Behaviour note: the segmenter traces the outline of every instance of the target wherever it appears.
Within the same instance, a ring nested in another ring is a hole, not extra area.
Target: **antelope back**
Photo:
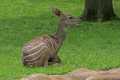
[[[54,39],[51,38],[51,37],[44,35],[46,36],[39,37],[34,39],[26,44],[23,48],[23,63],[24,65],[33,66],[43,66],[46,60],[47,62],[50,57],[52,58],[55,54],[57,47],[56,48],[57,44]]]

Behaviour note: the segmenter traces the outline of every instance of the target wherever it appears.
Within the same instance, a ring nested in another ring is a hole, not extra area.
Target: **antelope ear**
[[[60,10],[56,8],[52,8],[52,11],[54,15],[59,17],[60,15],[61,17],[62,12]]]

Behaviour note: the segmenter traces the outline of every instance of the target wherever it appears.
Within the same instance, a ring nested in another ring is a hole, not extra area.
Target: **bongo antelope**
[[[22,60],[24,65],[27,66],[32,66],[30,67],[39,66],[48,66],[49,64],[60,63],[61,60],[60,59],[58,56],[58,54],[57,54],[59,50],[62,45],[64,40],[66,37],[66,33],[65,28],[67,28],[69,26],[75,25],[79,24],[79,18],[75,18],[75,17],[64,14],[63,12],[58,9],[54,8],[53,11],[54,15],[58,17],[59,19],[59,23],[57,31],[56,30],[55,34],[51,35],[44,35],[36,38],[32,40],[26,44],[24,46],[22,50]]]

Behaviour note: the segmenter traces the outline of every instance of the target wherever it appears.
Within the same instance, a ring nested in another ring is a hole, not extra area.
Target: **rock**
[[[51,80],[49,77],[49,75],[41,74],[34,74],[32,75],[31,75],[27,77],[20,79],[23,80]]]
[[[27,77],[20,79],[23,80],[120,80],[120,69],[113,69],[105,71],[101,70],[96,70],[96,71],[83,68],[79,69],[78,69],[67,74],[63,75],[52,75],[38,74],[34,74]]]
[[[80,79],[85,80],[89,77],[97,74],[97,71],[89,70],[90,69],[80,68],[82,69],[78,69],[67,74],[67,75],[72,77],[76,77]]]

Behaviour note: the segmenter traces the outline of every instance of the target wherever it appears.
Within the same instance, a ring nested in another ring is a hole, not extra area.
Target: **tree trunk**
[[[99,19],[104,20],[109,20],[114,17],[116,16],[114,12],[113,7],[112,0],[85,0],[85,7],[83,15],[82,14],[81,19],[86,20],[95,20]]]
[[[99,18],[103,19],[104,20],[109,20],[114,17],[116,16],[114,12],[113,7],[112,0],[99,0],[99,9],[98,14]]]
[[[98,6],[96,5],[98,4],[97,1],[98,0],[85,0],[85,6],[84,13],[81,18],[85,20],[93,20],[97,18],[97,10]]]

